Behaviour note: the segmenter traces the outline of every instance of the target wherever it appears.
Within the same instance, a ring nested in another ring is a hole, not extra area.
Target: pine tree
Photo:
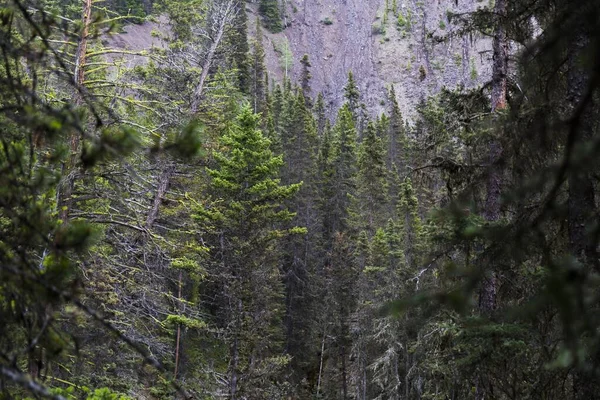
[[[238,86],[240,91],[245,94],[250,94],[250,84],[251,80],[250,67],[248,58],[250,50],[248,39],[248,19],[245,7],[245,0],[237,0],[236,5],[236,13],[233,25],[234,27],[230,40],[234,49],[232,59],[233,57],[233,63],[237,71],[238,79]]]
[[[265,62],[265,52],[262,41],[263,39],[263,34],[258,17],[256,20],[256,36],[251,43],[250,68],[250,92],[252,100],[253,109],[255,113],[260,113],[264,111],[267,86],[265,84],[266,71]]]
[[[286,290],[286,349],[293,358],[292,365],[297,381],[308,379],[307,374],[315,363],[316,348],[315,344],[319,343],[318,333],[314,321],[320,284],[317,280],[318,248],[320,242],[317,191],[317,140],[315,124],[310,110],[306,107],[303,93],[297,88],[295,92],[286,93],[291,97],[284,101],[281,122],[281,137],[284,144],[284,163],[281,174],[283,182],[303,182],[302,187],[296,196],[288,201],[288,207],[297,213],[291,224],[305,226],[308,233],[304,236],[289,237],[284,246],[282,271],[283,270]]]
[[[385,219],[385,212],[387,200],[387,173],[386,169],[384,147],[381,138],[377,136],[376,129],[374,123],[370,122],[367,126],[363,140],[359,147],[357,164],[358,164],[356,204],[354,211],[358,229],[365,230],[371,237],[379,227],[383,226]]]
[[[309,60],[309,57],[306,53],[302,58],[300,62],[302,66],[302,70],[300,80],[300,85],[307,107],[312,108],[311,89],[310,83],[312,76],[310,72],[311,64]]]
[[[266,28],[273,33],[277,33],[282,31],[284,27],[283,26],[281,14],[277,0],[259,0],[259,12],[263,19],[265,23]]]
[[[348,105],[349,110],[353,117],[355,125],[357,124],[359,119],[360,105],[360,92],[357,85],[353,75],[352,71],[348,71],[348,78],[346,86],[344,88],[344,97]]]
[[[314,108],[314,112],[316,120],[318,138],[322,138],[324,132],[327,119],[325,113],[325,103],[323,95],[320,91],[319,93]]]
[[[229,349],[229,390],[231,398],[244,397],[263,398],[255,394],[267,389],[253,380],[266,372],[274,373],[287,362],[280,357],[281,326],[283,293],[277,264],[281,239],[291,233],[302,233],[303,229],[292,227],[277,229],[277,225],[293,218],[294,214],[281,205],[299,190],[301,184],[281,185],[278,175],[283,162],[281,157],[275,157],[270,149],[270,143],[257,128],[259,117],[245,105],[236,121],[221,139],[222,150],[215,152],[216,168],[208,170],[215,199],[211,206],[197,210],[198,219],[211,226],[213,264],[211,272],[218,283],[215,296],[220,299],[216,305]]]
[[[332,128],[333,138],[330,138],[327,127],[323,136],[319,157],[319,163],[321,182],[321,213],[323,220],[324,249],[329,252],[336,232],[346,232],[351,228],[350,213],[350,208],[356,187],[356,148],[355,141],[356,133],[352,116],[346,104],[339,111],[336,125]]]

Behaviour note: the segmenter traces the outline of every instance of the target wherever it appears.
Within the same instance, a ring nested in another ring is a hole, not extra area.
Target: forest
[[[313,76],[315,60],[283,42],[278,77],[268,72],[268,35],[283,33],[298,22],[293,15],[313,6],[309,0],[0,0],[0,399],[78,400],[228,399],[228,400],[600,400],[600,3],[596,0],[477,0],[477,7],[466,13],[446,13],[436,32],[424,35],[423,45],[485,37],[491,74],[482,83],[441,87],[434,95],[422,96],[415,110],[406,113],[398,84],[388,84],[384,94],[370,93],[361,85],[365,77],[346,70],[343,76],[343,94],[315,90]],[[384,44],[386,30],[407,37],[417,25],[418,15],[405,11],[405,0],[381,0],[382,17],[371,33]],[[141,27],[161,18],[169,28],[151,32],[159,45],[140,51],[115,46],[110,39],[128,26]],[[398,51],[398,67],[413,70],[417,83],[430,80],[433,68],[417,64],[401,67],[407,56]],[[334,11],[321,21],[322,29],[342,29]],[[474,64],[456,57],[468,76],[477,77]],[[429,1],[413,5],[426,13]],[[340,107],[329,96],[340,95]]]

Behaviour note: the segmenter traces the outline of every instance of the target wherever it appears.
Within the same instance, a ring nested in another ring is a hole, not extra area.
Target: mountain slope
[[[451,36],[458,28],[448,21],[450,13],[464,13],[475,9],[483,3],[473,0],[437,0],[424,2],[416,0],[398,1],[394,10],[393,0],[387,0],[388,12],[385,0],[292,0],[287,4],[285,21],[289,26],[282,33],[274,34],[266,33],[263,39],[267,53],[267,65],[271,76],[281,80],[285,72],[281,65],[282,49],[288,42],[294,58],[292,77],[298,79],[301,66],[298,61],[304,54],[308,54],[312,65],[313,93],[323,92],[332,111],[341,105],[348,71],[352,71],[358,82],[365,103],[372,112],[381,112],[380,101],[391,84],[395,85],[399,103],[405,115],[413,115],[417,102],[445,86],[454,87],[461,84],[467,87],[472,87],[489,80],[491,60],[491,44],[488,39],[475,37],[458,39]],[[247,8],[250,21],[257,16],[256,7],[250,4]],[[447,36],[443,42],[436,43],[435,36]]]

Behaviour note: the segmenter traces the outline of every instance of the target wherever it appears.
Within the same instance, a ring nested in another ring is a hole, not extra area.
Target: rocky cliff
[[[406,116],[413,115],[417,102],[444,87],[454,87],[458,85],[473,87],[489,80],[491,61],[491,41],[483,37],[455,37],[458,28],[451,21],[450,15],[468,12],[484,5],[477,0],[290,0],[285,4],[287,28],[280,34],[265,33],[263,40],[267,53],[268,69],[271,75],[281,79],[285,73],[282,63],[282,49],[289,44],[294,60],[291,70],[292,78],[297,79],[300,72],[300,58],[305,54],[309,55],[312,66],[312,86],[315,93],[322,91],[333,111],[341,105],[348,71],[352,71],[359,84],[364,102],[372,112],[379,112],[382,108],[380,103],[392,83],[395,87],[399,103]],[[256,16],[256,7],[249,3],[247,9],[251,22]]]
[[[457,35],[458,27],[451,22],[450,15],[465,13],[485,5],[478,0],[284,0],[284,21],[287,27],[283,32],[275,34],[263,30],[263,42],[267,57],[267,67],[271,78],[281,81],[287,72],[295,81],[299,77],[301,66],[299,60],[308,53],[311,64],[313,94],[323,92],[332,116],[343,101],[343,88],[347,80],[348,71],[352,71],[360,87],[363,101],[374,114],[383,111],[382,100],[393,83],[402,112],[410,119],[419,101],[445,87],[451,88],[461,85],[473,87],[490,80],[491,69],[491,41],[485,37]],[[164,18],[157,21],[126,27],[126,33],[112,37],[109,42],[116,47],[139,50],[160,44],[152,34],[152,30],[165,31],[168,25]],[[250,34],[255,35],[253,20],[258,16],[257,3],[247,3],[246,10],[249,18]]]

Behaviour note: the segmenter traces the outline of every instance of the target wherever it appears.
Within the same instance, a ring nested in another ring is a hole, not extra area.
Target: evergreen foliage
[[[422,101],[410,123],[405,120],[393,85],[383,99],[388,114],[370,115],[362,102],[356,78],[349,72],[342,107],[332,111],[321,92],[313,99],[309,57],[302,57],[298,81],[269,82],[260,21],[256,20],[256,37],[248,41],[245,1],[230,0],[94,3],[8,1],[0,9],[0,165],[0,397],[106,400],[153,399],[466,399],[597,399],[600,365],[598,225],[599,35],[600,8],[596,1],[499,0],[471,14],[448,16],[456,35],[482,32],[491,37],[492,81],[480,88],[445,90]],[[170,17],[171,29],[164,48],[150,50],[148,60],[131,69],[102,43],[113,15],[122,22],[154,9]],[[281,31],[284,2],[260,0],[258,7],[267,29]],[[409,23],[410,11],[402,16],[395,1],[386,1],[385,11]]]
[[[284,28],[283,26],[280,8],[279,7],[278,0],[259,0],[259,12],[263,19],[266,28],[270,31],[274,33],[281,32]]]

